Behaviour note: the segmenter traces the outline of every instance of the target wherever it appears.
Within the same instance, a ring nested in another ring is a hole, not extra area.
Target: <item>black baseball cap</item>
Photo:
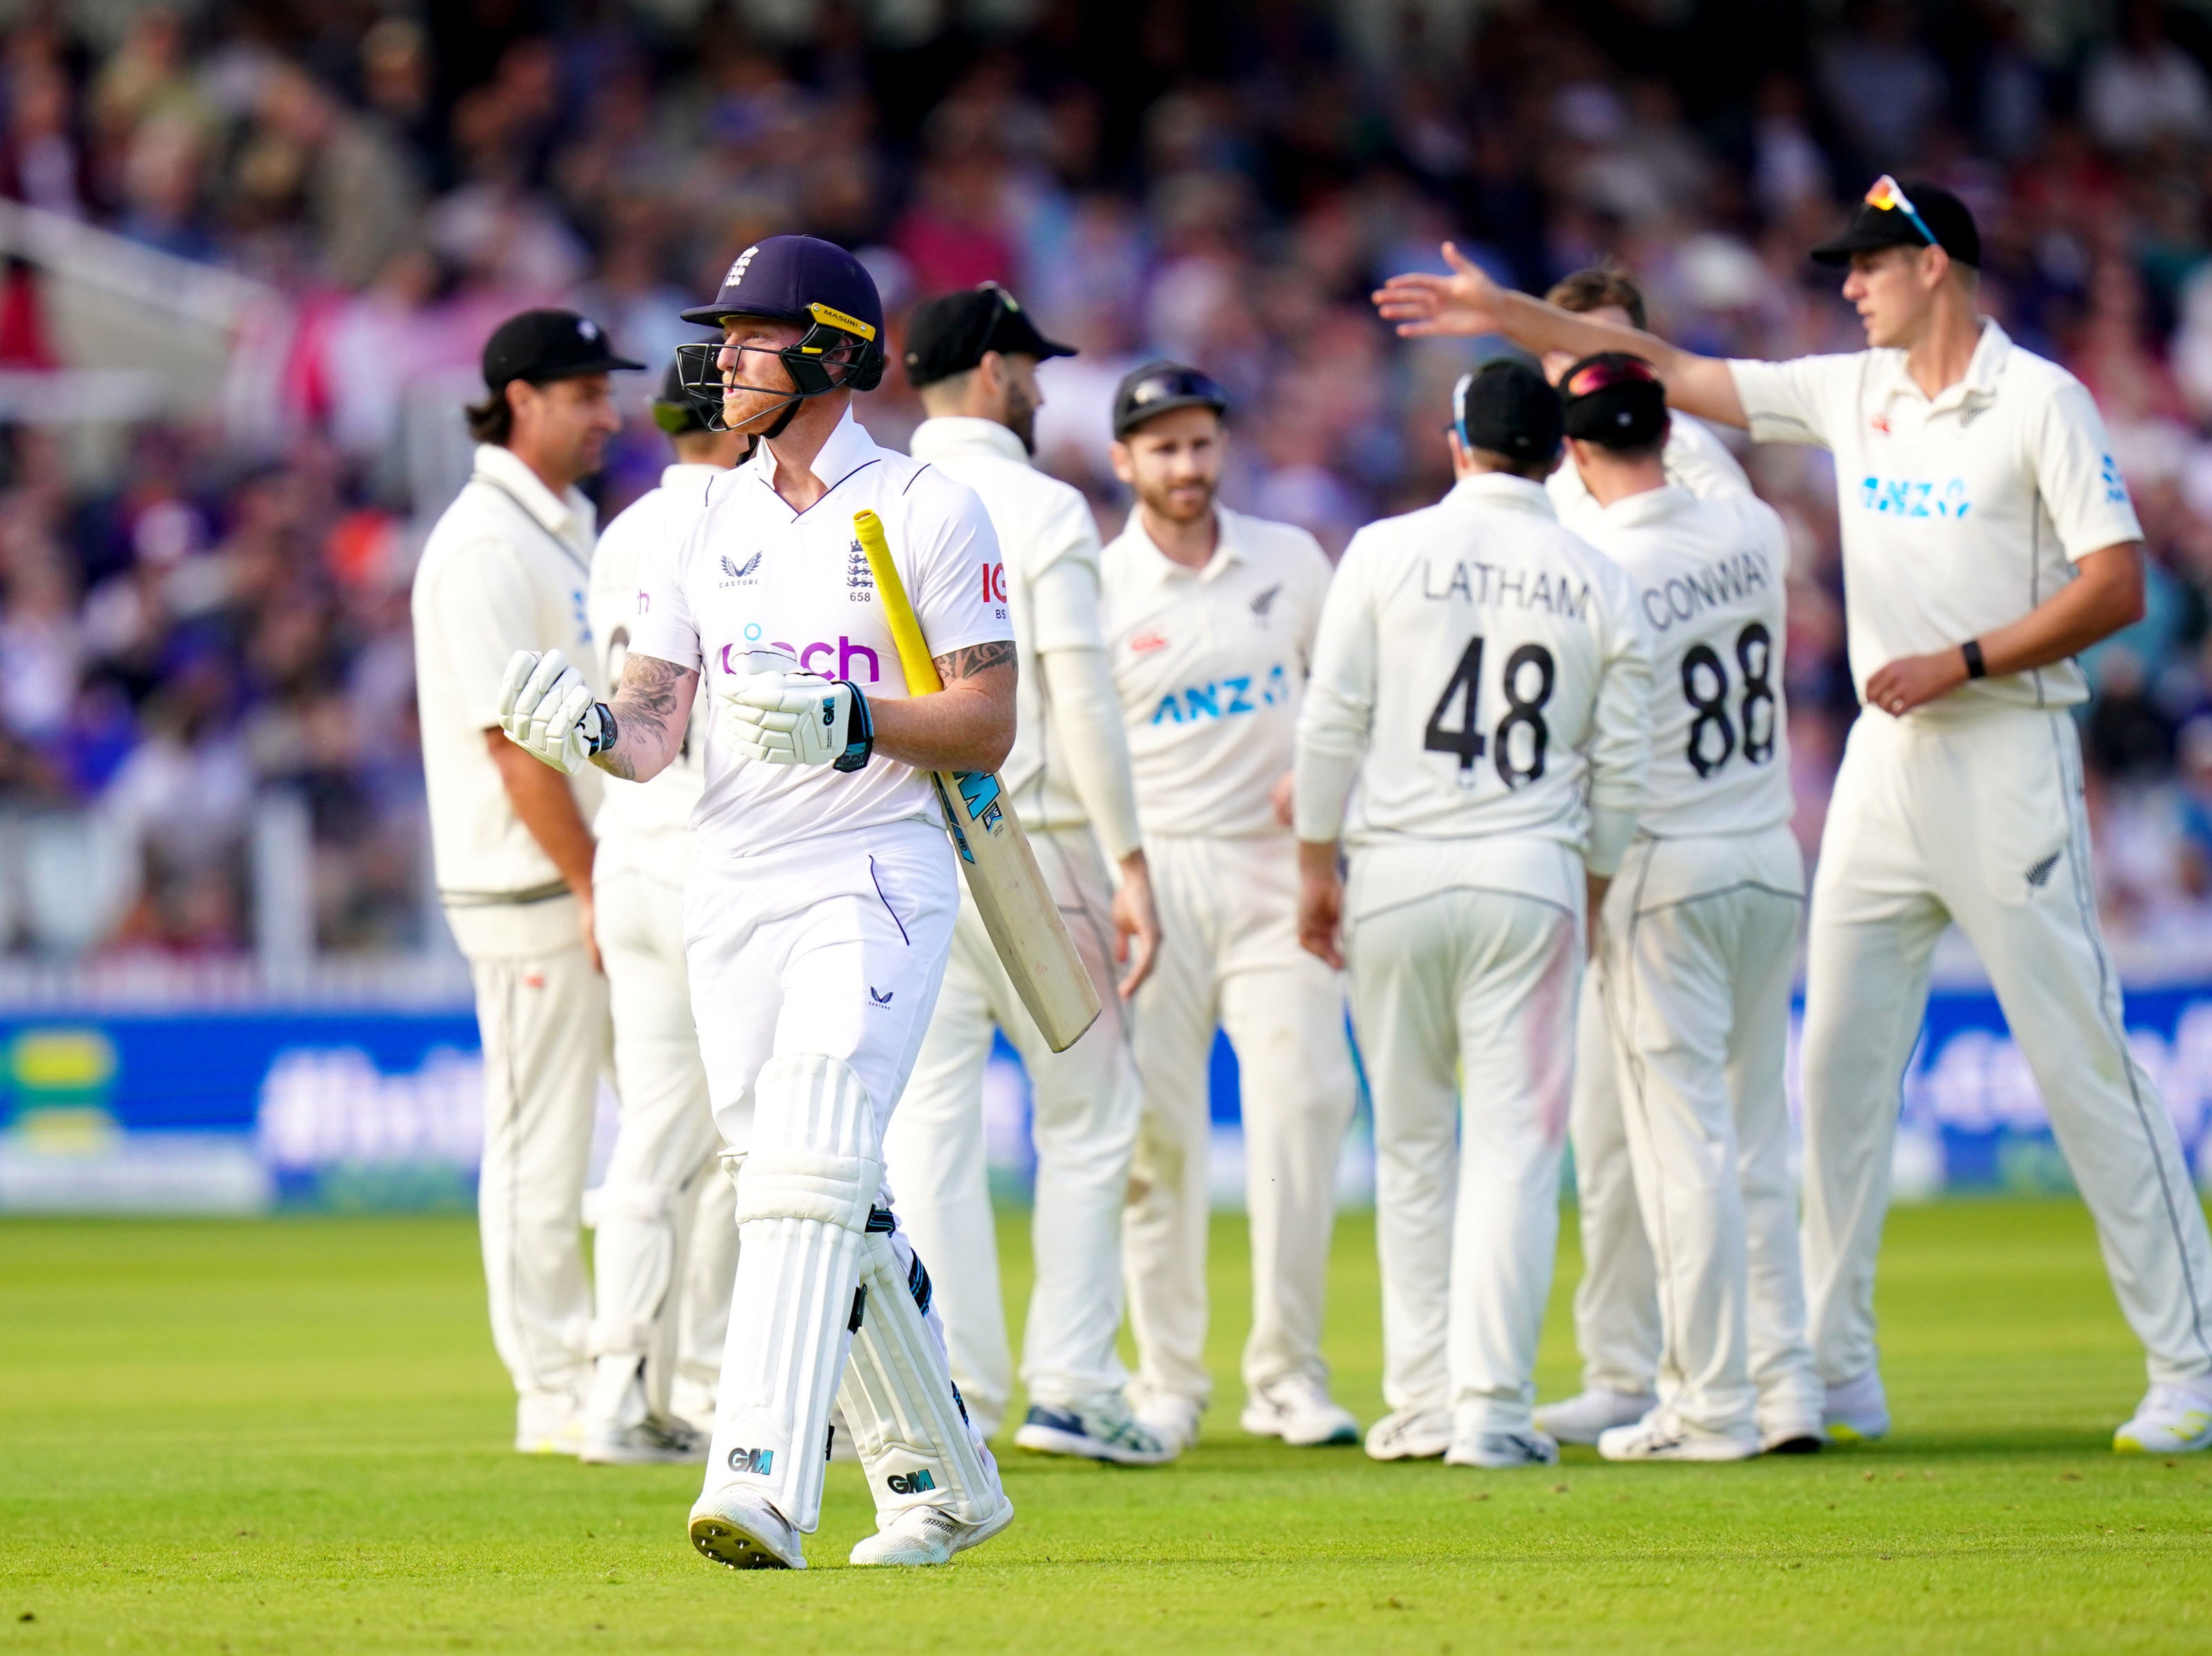
[[[1225,414],[1231,403],[1226,390],[1202,370],[1167,361],[1158,361],[1140,367],[1125,376],[1117,388],[1113,404],[1113,435],[1117,441],[1124,439],[1135,428],[1156,416],[1183,408],[1199,406],[1212,408],[1218,415]]]
[[[1524,461],[1555,457],[1559,449],[1565,421],[1559,394],[1536,368],[1516,358],[1498,358],[1459,379],[1453,394],[1454,422],[1466,446]]]
[[[1565,435],[1613,448],[1638,450],[1658,441],[1667,428],[1665,388],[1653,367],[1642,357],[1626,352],[1603,352],[1583,358],[1570,367],[1559,380]]]
[[[714,300],[682,312],[683,320],[708,327],[720,327],[725,316],[760,315],[802,325],[820,325],[880,344],[885,317],[876,282],[856,256],[836,244],[811,236],[786,234],[769,237],[744,249],[733,260]]]
[[[1972,215],[1960,197],[1929,180],[1911,179],[1901,184],[1886,173],[1869,188],[1844,232],[1810,250],[1814,261],[1834,265],[1847,264],[1854,253],[1900,246],[1942,246],[1956,261],[1978,269],[1981,261],[1981,242]]]
[[[617,370],[640,370],[646,365],[617,355],[605,331],[591,319],[565,309],[534,309],[511,317],[495,329],[484,346],[481,368],[487,387],[495,392],[516,379],[538,385],[558,379]]]
[[[650,403],[652,416],[657,427],[670,438],[708,431],[707,409],[685,385],[680,359],[672,357],[664,373],[659,393]]]
[[[975,288],[940,295],[918,305],[908,320],[904,361],[909,383],[917,389],[975,368],[988,350],[1005,355],[1026,355],[1039,360],[1078,355],[1075,348],[1044,337],[1017,300],[995,282],[986,282]]]

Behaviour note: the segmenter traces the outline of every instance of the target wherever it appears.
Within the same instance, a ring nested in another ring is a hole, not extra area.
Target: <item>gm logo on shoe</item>
[[[730,1469],[733,1473],[770,1477],[775,1451],[771,1449],[747,1449],[740,1447],[732,1449],[727,1459]]]
[[[886,1478],[887,1488],[895,1495],[906,1495],[932,1491],[936,1488],[930,1471],[925,1468],[906,1475],[892,1474]]]

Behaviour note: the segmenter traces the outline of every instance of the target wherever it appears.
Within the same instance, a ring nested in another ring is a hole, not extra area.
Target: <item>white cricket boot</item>
[[[643,1384],[642,1359],[629,1354],[607,1354],[599,1358],[592,1392],[584,1411],[579,1459],[591,1465],[705,1464],[709,1438],[679,1420],[652,1415]]]
[[[1436,1459],[1444,1456],[1453,1442],[1452,1418],[1449,1410],[1439,1409],[1394,1410],[1369,1429],[1364,1440],[1365,1453],[1380,1461]]]
[[[1844,1445],[1878,1440],[1887,1435],[1892,1422],[1879,1370],[1871,1367],[1850,1380],[1826,1386],[1822,1423],[1829,1441]]]
[[[2131,1419],[2115,1430],[2112,1447],[2117,1453],[2167,1454],[2199,1452],[2212,1448],[2212,1398],[2173,1385],[2153,1385]]]
[[[1561,1443],[1595,1445],[1605,1432],[1641,1421],[1658,1405],[1656,1394],[1620,1392],[1605,1387],[1592,1386],[1569,1398],[1535,1409],[1533,1418],[1536,1427]]]
[[[1520,1432],[1486,1432],[1455,1436],[1443,1456],[1447,1465],[1497,1470],[1556,1465],[1560,1456],[1558,1442],[1542,1430],[1532,1428]]]
[[[866,1538],[854,1546],[848,1561],[854,1566],[928,1566],[946,1564],[954,1555],[989,1540],[1006,1529],[1014,1517],[1014,1503],[1002,1496],[999,1511],[982,1523],[969,1524],[933,1505],[908,1507],[891,1516],[875,1535]]]
[[[568,1394],[547,1392],[530,1394],[519,1399],[514,1449],[520,1453],[578,1455],[584,1443],[584,1426],[578,1401]]]
[[[1176,1459],[1180,1449],[1158,1437],[1134,1416],[1121,1397],[1110,1394],[1077,1407],[1054,1408],[1033,1404],[1014,1437],[1016,1446],[1030,1452],[1094,1459],[1118,1465],[1147,1466],[1163,1465]]]
[[[1155,1392],[1144,1397],[1132,1410],[1136,1422],[1177,1454],[1197,1447],[1204,1404],[1183,1395]]]
[[[691,1510],[688,1529],[694,1547],[705,1557],[734,1569],[807,1568],[801,1537],[767,1499],[742,1488],[732,1486],[702,1496]]]
[[[1827,1437],[1817,1416],[1813,1419],[1761,1421],[1759,1427],[1760,1454],[1796,1455],[1819,1453],[1825,1446]]]
[[[1322,1382],[1305,1374],[1294,1374],[1251,1392],[1239,1420],[1243,1429],[1255,1435],[1277,1438],[1291,1447],[1357,1443],[1359,1440],[1359,1424],[1351,1413],[1334,1402]]]
[[[1684,1422],[1672,1409],[1661,1407],[1635,1423],[1610,1429],[1601,1435],[1596,1446],[1601,1457],[1609,1461],[1670,1461],[1724,1462],[1748,1459],[1759,1453],[1759,1442],[1755,1429],[1732,1435],[1707,1431]]]

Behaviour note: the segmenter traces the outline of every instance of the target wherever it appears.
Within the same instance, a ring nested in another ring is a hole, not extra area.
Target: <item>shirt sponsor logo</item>
[[[801,646],[779,640],[763,640],[757,623],[746,629],[747,636],[744,644],[725,643],[720,649],[720,665],[726,676],[742,676],[744,670],[732,663],[732,652],[742,654],[752,649],[765,648],[783,652],[796,659],[799,670],[856,682],[861,682],[861,676],[854,670],[856,664],[865,664],[866,683],[880,682],[880,665],[877,651],[843,634],[835,642],[816,640]],[[829,664],[835,662],[834,674]]]
[[[636,610],[638,614],[642,615],[648,613],[650,607],[650,594],[641,589],[636,594]]]
[[[1871,429],[1877,434],[1883,436],[1892,435],[1892,425],[1886,413],[1875,415],[1869,422]]]
[[[1688,622],[1705,611],[1767,591],[1771,582],[1765,558],[1756,551],[1745,551],[1709,564],[1687,575],[1670,578],[1659,586],[1644,588],[1639,596],[1645,617],[1653,628],[1662,632],[1679,622]]]
[[[744,564],[738,565],[726,555],[720,555],[719,561],[726,580],[718,584],[726,586],[753,577],[762,561],[763,554],[757,550]]]
[[[1428,599],[1468,601],[1480,605],[1544,610],[1572,620],[1581,620],[1589,611],[1591,597],[1587,583],[1571,580],[1566,574],[1504,567],[1463,559],[1447,565],[1424,563],[1423,596]]]
[[[1008,592],[1005,565],[1001,562],[984,566],[982,569],[982,596],[985,603],[1003,604],[1007,599]]]
[[[1870,513],[1912,519],[1963,519],[1972,508],[1965,480],[1956,476],[1940,483],[1928,481],[1893,478],[1867,475],[1860,483],[1861,507]]]
[[[2100,458],[2100,481],[2104,489],[2103,500],[2106,505],[2127,505],[2130,498],[2117,464],[2109,453]]]
[[[1286,670],[1278,663],[1256,686],[1252,676],[1227,676],[1166,695],[1160,700],[1150,721],[1151,725],[1195,723],[1253,713],[1289,701]]]

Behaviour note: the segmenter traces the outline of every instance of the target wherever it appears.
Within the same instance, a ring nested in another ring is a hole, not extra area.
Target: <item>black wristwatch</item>
[[[1985,677],[1987,670],[1981,646],[1978,640],[1969,639],[1960,648],[1966,666],[1966,675],[1969,680],[1978,680]]]
[[[832,761],[833,769],[841,772],[854,772],[862,769],[868,762],[873,749],[872,716],[866,697],[858,685],[850,681],[837,681],[839,684],[851,692],[853,703],[848,733],[848,743],[842,754]]]

